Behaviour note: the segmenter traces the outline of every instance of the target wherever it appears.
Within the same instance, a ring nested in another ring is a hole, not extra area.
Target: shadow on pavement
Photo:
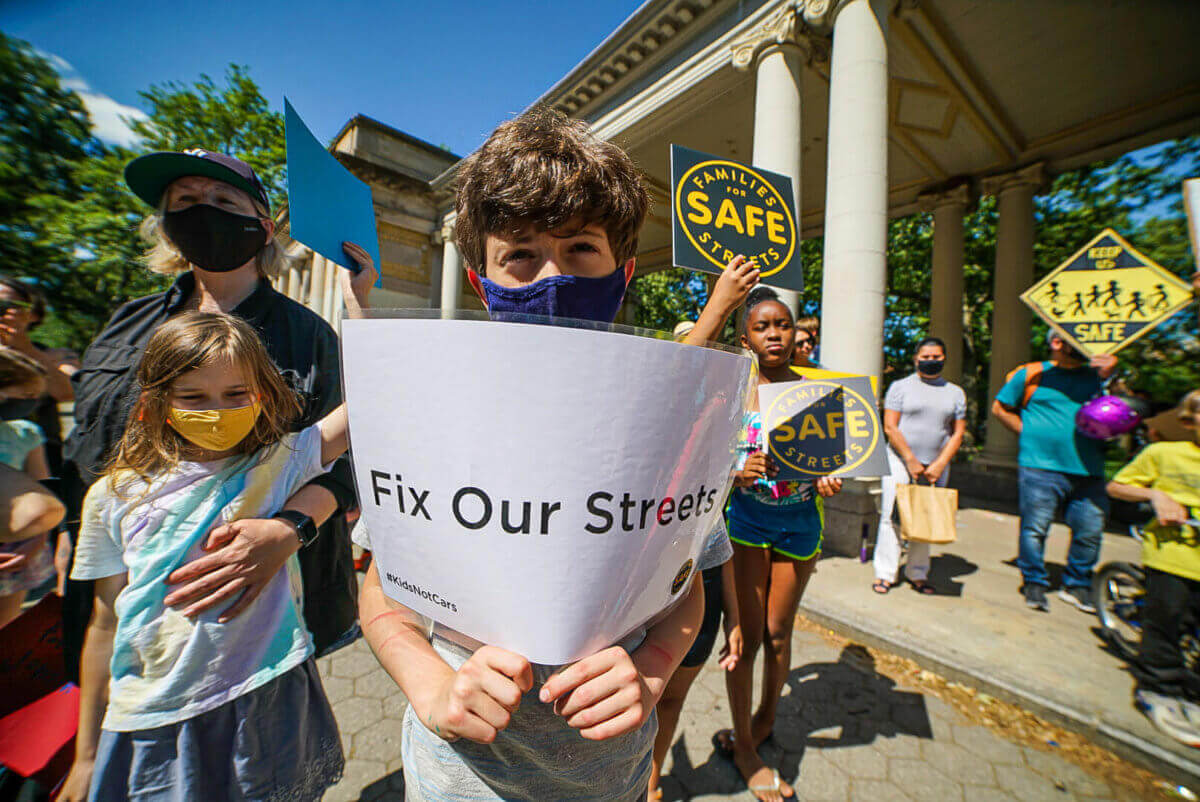
[[[845,647],[836,662],[814,662],[793,669],[789,676],[772,735],[758,750],[768,766],[776,767],[789,783],[797,777],[806,751],[810,746],[822,750],[868,745],[881,738],[905,735],[926,739],[934,738],[924,699],[920,693],[897,690],[893,680],[876,672],[873,656],[863,647],[854,643]],[[728,794],[745,787],[731,761],[711,749],[705,762],[692,766],[682,737],[672,747],[673,766],[669,780],[663,784],[664,802],[707,794]]]
[[[978,572],[978,565],[955,554],[945,553],[931,557],[930,568],[927,579],[938,595],[961,597],[963,593],[964,583],[955,581],[956,577],[966,576]]]

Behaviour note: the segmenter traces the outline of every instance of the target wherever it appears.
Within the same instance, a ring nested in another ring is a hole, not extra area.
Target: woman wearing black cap
[[[332,328],[311,310],[274,290],[269,282],[283,260],[265,190],[249,165],[226,155],[195,149],[180,153],[154,153],[131,161],[124,174],[131,191],[156,210],[141,226],[150,246],[145,260],[152,271],[178,276],[170,290],[123,304],[83,356],[82,367],[74,376],[76,426],[65,444],[65,492],[71,526],[77,527],[79,509],[88,486],[95,480],[120,437],[138,394],[135,374],[144,346],[161,323],[178,313],[194,310],[228,313],[248,321],[261,336],[273,360],[305,405],[297,429],[311,425],[342,402],[337,338]],[[278,518],[252,522],[231,542],[209,543],[209,553],[174,571],[166,602],[175,609],[242,611],[297,549],[303,574],[305,619],[320,655],[356,633],[356,586],[345,511],[356,505],[349,463],[344,457],[335,468],[294,495]],[[66,648],[70,673],[75,676],[91,602],[91,586],[72,582],[68,588]],[[341,276],[346,303],[364,307],[377,272],[364,249],[346,242],[345,249],[362,270]]]

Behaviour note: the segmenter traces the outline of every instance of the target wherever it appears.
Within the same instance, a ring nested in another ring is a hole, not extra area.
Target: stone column
[[[315,314],[322,315],[322,308],[323,292],[325,284],[325,275],[328,268],[328,259],[314,252],[311,265],[307,299],[306,304]]]
[[[461,280],[463,269],[461,257],[454,241],[453,216],[447,216],[442,229],[443,248],[441,288],[441,308],[443,315],[451,314],[458,309],[461,290]]]
[[[796,8],[787,8],[768,20],[751,34],[734,45],[733,63],[735,68],[746,70],[753,64],[756,76],[754,130],[752,164],[791,177],[796,203],[795,216],[799,228],[802,191],[802,72],[804,64],[809,60],[808,40],[800,34],[803,23]],[[789,289],[773,288],[796,315],[799,310],[799,293]]]
[[[1030,329],[1031,313],[1018,297],[1034,283],[1033,249],[1034,237],[1033,198],[1046,179],[1043,166],[1039,163],[1009,174],[987,178],[983,183],[984,194],[998,195],[998,216],[993,298],[992,339],[986,438],[982,456],[986,462],[1004,466],[1016,466],[1017,437],[990,414],[990,406],[1002,386],[1009,371],[1031,359]]]
[[[947,345],[947,357],[943,375],[952,382],[961,383],[964,345],[963,332],[963,286],[964,218],[970,199],[968,185],[961,184],[956,187],[939,192],[922,194],[919,199],[924,210],[933,212],[934,220],[930,324],[928,334],[943,339]]]
[[[884,308],[887,283],[888,103],[887,0],[847,0],[839,6],[834,22],[830,90],[822,316],[821,363],[832,369],[881,376]]]

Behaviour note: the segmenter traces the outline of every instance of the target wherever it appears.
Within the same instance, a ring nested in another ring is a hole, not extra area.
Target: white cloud
[[[108,144],[130,146],[137,144],[138,138],[121,117],[142,120],[147,119],[147,114],[135,107],[122,104],[107,95],[95,91],[70,63],[56,55],[40,51],[40,55],[47,59],[59,74],[63,87],[79,94],[91,117],[93,134],[99,139]]]

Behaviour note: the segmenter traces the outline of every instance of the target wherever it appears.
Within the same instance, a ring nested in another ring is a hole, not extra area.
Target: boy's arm
[[[1121,500],[1135,502],[1149,502],[1153,507],[1155,516],[1160,524],[1166,526],[1178,526],[1188,522],[1189,516],[1187,509],[1162,491],[1156,489],[1121,483],[1114,480],[1108,483],[1106,490],[1111,497]]]
[[[657,624],[648,631],[642,644],[631,655],[619,646],[613,646],[570,665],[546,681],[538,697],[544,703],[554,703],[556,712],[565,718],[569,726],[578,729],[582,737],[591,740],[606,740],[632,731],[643,725],[660,698],[668,681],[679,665],[696,637],[703,616],[704,598],[703,585],[698,571],[687,595]]]
[[[75,758],[59,799],[71,802],[86,799],[94,765],[103,716],[107,705],[110,675],[110,664],[117,621],[114,609],[116,597],[127,582],[127,574],[119,574],[95,581],[94,609],[87,631],[80,666],[80,700],[78,729],[75,744]]]
[[[758,283],[759,271],[757,264],[746,260],[744,256],[738,255],[731,260],[716,281],[711,295],[694,327],[683,340],[683,344],[696,345],[704,345],[708,342],[718,340],[726,320],[745,300],[752,288]]]
[[[373,560],[365,576],[359,599],[359,615],[365,638],[382,666],[402,690],[421,722],[431,731],[448,741],[464,738],[481,743],[490,743],[508,724],[522,697],[533,685],[532,667],[523,657],[499,648],[486,646],[478,650],[457,672],[437,655],[428,639],[421,617],[383,594],[377,569],[377,562]]]

